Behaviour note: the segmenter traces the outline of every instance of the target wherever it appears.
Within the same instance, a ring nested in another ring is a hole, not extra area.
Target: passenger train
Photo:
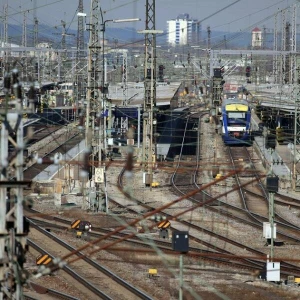
[[[222,129],[222,137],[225,145],[251,145],[251,109],[247,101],[241,100],[237,98],[232,98],[223,100],[222,105],[221,111]]]

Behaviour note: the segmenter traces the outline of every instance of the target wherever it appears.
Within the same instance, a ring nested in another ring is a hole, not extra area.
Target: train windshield
[[[238,112],[234,111],[236,112],[227,112],[227,124],[233,126],[242,126],[244,127],[246,123],[246,113],[244,112]]]
[[[232,119],[245,119],[245,115],[246,116],[244,112],[228,112],[228,116],[229,120]]]

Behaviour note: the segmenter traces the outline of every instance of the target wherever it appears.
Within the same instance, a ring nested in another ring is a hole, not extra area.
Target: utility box
[[[278,192],[279,182],[279,177],[274,176],[272,177],[267,177],[266,180],[266,186],[269,193],[276,193]]]
[[[272,238],[271,231],[271,224],[268,222],[263,222],[263,237],[267,239],[271,239]],[[273,238],[274,239],[276,239],[276,223],[274,223]]]
[[[278,282],[280,281],[280,263],[278,262],[267,262],[267,281],[271,281]]]
[[[185,253],[188,252],[189,248],[189,235],[187,231],[173,231],[172,236],[172,246],[174,251],[183,252]]]
[[[108,144],[109,146],[113,146],[114,144],[114,139],[112,138],[108,138]]]
[[[152,183],[152,178],[153,178],[152,174],[149,174],[145,172],[143,174],[143,182],[146,186],[150,186]]]

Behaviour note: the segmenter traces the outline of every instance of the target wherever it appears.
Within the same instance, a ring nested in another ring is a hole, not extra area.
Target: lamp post
[[[106,128],[106,106],[108,90],[108,86],[106,80],[106,74],[105,53],[105,45],[104,41],[105,37],[106,23],[110,22],[115,23],[134,22],[142,20],[139,18],[117,19],[109,19],[104,21],[102,9],[100,7],[100,11],[102,24],[101,23],[102,29],[101,27],[102,35],[102,87],[102,98],[103,116],[103,120],[104,124],[103,128],[104,132],[104,147],[106,150],[107,146],[107,142],[106,140],[107,136],[106,131],[108,131],[108,136],[111,137],[111,131],[112,127],[111,120],[112,119],[111,112],[111,103],[109,103],[109,109],[108,116],[109,120],[108,124],[108,128]]]

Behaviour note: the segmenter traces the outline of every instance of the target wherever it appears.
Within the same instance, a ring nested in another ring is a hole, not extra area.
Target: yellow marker
[[[75,229],[76,228],[77,228],[79,224],[81,221],[82,220],[76,220],[71,224],[71,228]]]
[[[42,265],[40,264],[46,265],[52,261],[52,260],[51,256],[50,258],[48,254],[44,254],[40,255],[38,258],[37,256],[36,263],[38,265]]]
[[[163,228],[164,229],[169,228],[171,224],[170,223],[168,220],[166,220],[161,222],[156,226],[159,228]]]
[[[151,276],[156,276],[157,274],[157,269],[149,269],[148,271],[148,275]]]

